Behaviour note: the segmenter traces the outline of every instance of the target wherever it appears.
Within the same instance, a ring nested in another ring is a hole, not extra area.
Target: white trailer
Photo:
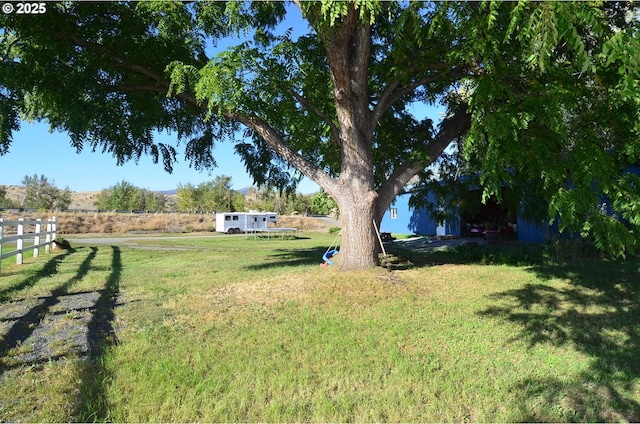
[[[273,212],[263,212],[251,211],[249,212],[225,212],[216,214],[216,232],[228,233],[229,234],[237,234],[243,232],[255,232],[266,231],[270,222],[277,223],[277,214]]]

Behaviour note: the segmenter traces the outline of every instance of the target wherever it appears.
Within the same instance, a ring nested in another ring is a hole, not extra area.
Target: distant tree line
[[[213,181],[204,182],[196,186],[189,183],[185,185],[179,184],[176,193],[176,210],[184,212],[199,212],[209,213],[219,211],[243,211],[245,202],[244,196],[240,192],[236,191],[231,188],[231,177],[223,176],[216,176]]]
[[[139,188],[128,182],[122,181],[107,189],[103,189],[98,195],[94,205],[101,210],[134,210],[157,211],[173,211],[195,213],[230,212],[255,210],[275,212],[282,215],[295,214],[307,214],[322,215],[337,214],[338,209],[335,201],[322,191],[308,195],[277,190],[272,187],[250,188],[244,193],[232,188],[231,177],[223,175],[197,185],[189,183],[178,185],[175,197]]]
[[[328,215],[338,215],[338,207],[334,200],[323,191],[307,195],[278,190],[272,187],[250,187],[244,192],[232,189],[231,176],[216,176],[213,180],[194,185],[190,183],[178,185],[175,197],[135,186],[131,183],[123,180],[110,187],[99,192],[94,203],[95,207],[100,210],[116,210],[162,212],[175,211],[193,213],[233,212],[254,210],[275,212],[282,215],[297,214]],[[68,187],[59,189],[43,175],[25,176],[22,182],[25,187],[25,193],[19,201],[9,199],[6,187],[0,185],[0,208],[68,209],[71,202],[71,192]]]
[[[137,187],[127,181],[122,181],[107,189],[103,189],[97,196],[93,206],[100,210],[121,210],[164,211],[167,207],[167,198],[164,194]]]

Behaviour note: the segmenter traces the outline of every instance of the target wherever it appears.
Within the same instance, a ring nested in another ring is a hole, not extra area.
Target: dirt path
[[[135,243],[140,240],[165,240],[188,239],[201,239],[208,238],[229,237],[225,235],[195,235],[173,236],[155,236],[133,235],[128,235],[108,237],[98,236],[85,236],[71,235],[63,237],[63,238],[73,243],[92,244],[124,244]]]
[[[169,240],[192,239],[211,239],[227,237],[239,237],[236,235],[222,235],[195,235],[173,236],[145,236],[139,235],[108,237],[95,237],[76,236],[72,235],[63,238],[70,242],[72,247],[77,244],[88,245],[109,245],[124,246],[134,248],[150,250],[192,250],[196,249],[195,247],[181,246],[164,246],[145,243],[142,244],[138,241]]]
[[[389,245],[410,250],[422,252],[429,252],[448,249],[457,246],[472,243],[483,244],[487,242],[481,238],[463,238],[439,240],[432,237],[414,237],[412,238],[402,239],[394,241],[394,243]]]
[[[125,246],[135,248],[151,250],[193,250],[194,248],[183,246],[163,246],[146,243],[140,244],[139,241],[166,240],[195,239],[211,239],[227,237],[242,237],[242,235],[235,235],[218,234],[214,235],[194,235],[172,236],[156,236],[134,235],[111,237],[99,237],[73,236],[65,237],[71,244],[96,245],[104,244],[109,245]],[[428,252],[445,249],[469,243],[476,243],[482,244],[486,241],[479,238],[464,238],[445,240],[440,240],[430,237],[415,237],[411,238],[397,240],[388,245],[421,252]]]

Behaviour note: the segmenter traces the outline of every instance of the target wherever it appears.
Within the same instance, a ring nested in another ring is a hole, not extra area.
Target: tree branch
[[[460,108],[455,114],[444,119],[440,125],[440,129],[437,135],[427,146],[427,152],[429,155],[431,163],[437,159],[453,140],[457,138],[468,130],[471,122],[471,115],[467,110],[467,106],[462,104]]]
[[[10,54],[13,47],[19,42],[18,38],[14,38],[8,45],[5,52],[4,52],[3,56],[0,60],[1,60],[3,64],[9,57],[10,59]],[[12,63],[17,63],[19,62],[12,61]]]
[[[132,71],[145,76],[157,82],[163,81],[162,75],[150,69],[143,66],[129,63],[122,57],[101,44],[89,42],[72,34],[64,33],[58,33],[58,38],[66,38],[77,46],[100,53],[108,57],[118,66]]]
[[[462,68],[455,68],[449,74],[438,73],[434,75],[429,75],[397,89],[400,83],[400,79],[397,79],[390,83],[383,93],[374,110],[373,115],[373,121],[378,122],[386,111],[397,101],[404,96],[412,92],[417,88],[421,86],[430,84],[445,76],[452,76],[458,78],[462,77],[464,74]]]
[[[143,92],[153,92],[167,95],[169,88],[169,84],[163,85],[134,85],[120,84],[111,87],[116,91]],[[171,96],[185,101],[190,104],[202,110],[207,110],[207,101],[199,101],[194,97],[186,93],[185,92],[172,94]]]
[[[324,188],[330,193],[335,190],[336,183],[330,176],[317,166],[289,147],[280,134],[265,121],[257,117],[245,115],[237,112],[224,112],[223,116],[227,119],[241,123],[257,132],[278,155],[316,183]],[[144,91],[160,93],[168,93],[170,85],[168,81],[163,78],[161,74],[143,66],[129,63],[123,58],[102,45],[88,42],[72,35],[66,34],[66,38],[81,47],[93,50],[109,57],[117,66],[147,77],[157,84],[121,85],[114,86],[114,88],[126,91]],[[204,110],[208,109],[207,101],[199,102],[192,96],[186,93],[178,93],[173,95]],[[313,110],[322,114],[320,110],[300,96],[298,100],[302,99],[307,106],[311,105]],[[338,129],[333,125],[331,129]],[[217,108],[213,107],[216,113]],[[326,119],[329,123],[332,121]]]
[[[120,84],[109,87],[114,91],[118,91],[141,92],[154,92],[167,94],[167,88],[157,85],[134,85]]]
[[[467,111],[466,106],[462,106],[455,114],[446,118],[440,125],[440,130],[434,139],[427,145],[426,150],[431,161],[427,165],[418,163],[413,161],[409,161],[396,168],[383,184],[377,189],[378,197],[376,203],[376,219],[381,219],[386,209],[393,200],[402,190],[407,183],[424,168],[434,162],[451,143],[468,129],[471,121],[471,116]]]
[[[297,93],[292,90],[289,90],[299,103],[300,103],[304,106],[318,115],[331,129],[333,136],[336,141],[340,141],[340,133],[338,128],[328,116],[323,112],[314,104],[304,97]]]
[[[170,85],[168,80],[163,77],[163,75],[147,67],[141,65],[128,62],[122,57],[101,44],[89,42],[72,34],[66,33],[57,33],[59,39],[67,39],[75,45],[104,55],[109,58],[116,66],[146,77],[155,82],[157,85],[124,85],[114,86],[125,91],[140,91],[161,92],[168,93]],[[183,92],[173,95],[205,111],[207,107],[206,102],[200,102],[192,95]]]
[[[278,155],[332,195],[336,188],[336,181],[316,165],[305,158],[286,144],[281,134],[272,127],[265,121],[257,117],[228,112],[223,114],[226,118],[243,124],[257,132]]]
[[[378,194],[375,207],[375,217],[377,221],[381,220],[387,208],[398,194],[401,193],[405,185],[425,167],[416,162],[408,161],[395,169],[392,173],[377,190]]]

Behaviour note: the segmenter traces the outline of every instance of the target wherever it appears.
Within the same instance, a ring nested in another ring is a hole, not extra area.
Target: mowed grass
[[[335,237],[330,234],[305,234],[305,238],[288,240],[235,237],[139,241],[151,250],[121,246],[75,246],[74,250],[40,257],[21,267],[7,266],[0,275],[0,298],[6,308],[17,300],[44,296],[62,287],[69,293],[106,289],[119,293],[108,323],[115,329],[116,339],[103,336],[101,348],[84,358],[66,358],[38,363],[16,364],[12,360],[20,346],[4,351],[0,371],[0,417],[1,421],[240,422],[310,421],[319,422],[394,422],[640,421],[640,298],[638,262],[585,261],[564,265],[545,264],[522,266],[484,265],[424,257],[424,264],[440,264],[390,272],[381,268],[364,272],[338,272],[334,267],[320,268],[321,256]]]
[[[16,243],[14,242],[6,243],[6,242],[2,244],[1,254],[6,254],[12,252],[16,250]],[[0,270],[5,267],[16,263],[16,255],[7,258],[1,259],[1,264]],[[33,250],[23,253],[23,262],[24,262],[33,257]],[[40,248],[40,252],[44,253],[44,248]]]

